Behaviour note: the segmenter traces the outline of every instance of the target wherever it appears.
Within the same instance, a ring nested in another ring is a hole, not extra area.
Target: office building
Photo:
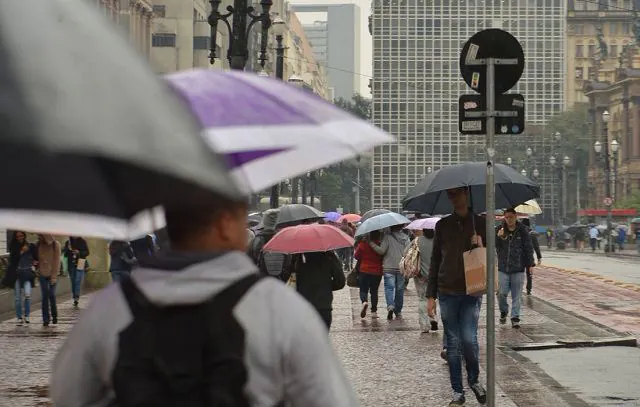
[[[312,46],[316,61],[325,67],[328,78],[329,87],[334,96],[350,100],[354,93],[360,93],[360,79],[359,75],[361,71],[360,45],[361,27],[361,10],[356,4],[297,4],[290,7],[299,17],[305,13],[319,13],[326,15],[326,19],[303,25],[304,31]]]
[[[543,192],[540,203],[549,218],[553,199],[557,199],[546,186],[550,183],[551,173],[545,160],[551,150],[551,141],[543,126],[548,119],[564,109],[566,1],[562,0],[374,0],[372,5],[371,30],[373,37],[373,78],[371,82],[373,100],[372,111],[374,123],[396,136],[398,142],[376,148],[373,154],[373,207],[400,210],[402,197],[426,174],[429,167],[433,170],[468,160],[484,160],[484,136],[463,136],[458,133],[458,99],[461,94],[473,93],[460,78],[459,53],[465,42],[475,33],[487,28],[501,28],[510,32],[520,41],[525,52],[526,64],[523,77],[512,91],[525,95],[527,125],[541,133],[531,135],[528,145],[521,145],[522,150],[531,147],[539,157],[538,170]],[[498,146],[514,144],[500,135]]]

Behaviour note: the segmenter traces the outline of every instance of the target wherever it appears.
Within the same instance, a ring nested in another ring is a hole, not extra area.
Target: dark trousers
[[[532,289],[532,272],[529,270],[527,270],[526,273],[526,289],[527,293],[530,293]]]
[[[596,247],[598,243],[597,239],[593,238],[591,238],[590,241],[591,247],[593,252],[594,251],[596,250]]]
[[[43,322],[47,324],[50,322],[50,318],[53,318],[53,322],[57,322],[58,312],[57,313],[56,290],[56,284],[51,284],[51,280],[48,278],[40,276],[39,281],[41,289],[41,299]]]
[[[332,321],[332,310],[328,310],[324,309],[324,310],[317,309],[317,311],[326,325],[328,330],[330,329]]]
[[[369,293],[370,293],[371,299],[370,305],[371,307],[371,312],[377,312],[378,298],[378,293],[380,284],[382,279],[382,275],[375,275],[367,273],[360,272],[358,276],[358,283],[360,292],[360,296],[361,302],[368,302]]]

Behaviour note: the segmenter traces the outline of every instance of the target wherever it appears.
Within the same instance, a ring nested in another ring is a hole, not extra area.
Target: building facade
[[[640,69],[626,68],[616,69],[614,80],[610,82],[591,82],[587,83],[584,90],[589,102],[591,146],[598,140],[603,146],[604,152],[614,139],[619,145],[618,153],[613,156],[611,163],[612,176],[610,179],[611,197],[614,201],[620,201],[640,192]],[[589,183],[592,187],[588,192],[590,208],[602,208],[606,192],[606,176],[604,170],[603,156],[598,157],[593,149],[590,153],[588,177]],[[603,120],[604,110],[609,112],[609,118],[606,135]],[[635,55],[631,57],[640,63],[640,56]]]
[[[95,4],[104,14],[109,19],[122,28],[128,34],[131,44],[134,45],[139,52],[149,58],[151,49],[151,27],[154,14],[153,11],[152,0],[90,0],[90,2]]]
[[[327,74],[330,91],[335,97],[341,97],[350,101],[355,93],[360,93],[360,84],[361,60],[360,56],[361,12],[359,7],[354,4],[300,4],[291,6],[291,10],[297,14],[310,13],[326,13],[326,19],[310,24],[305,24],[303,28],[312,46],[316,61],[325,67]]]
[[[613,82],[621,57],[625,56],[623,50],[634,42],[634,13],[637,7],[632,0],[615,0],[598,2],[581,0],[569,0],[567,15],[567,81],[565,103],[567,109],[578,103],[588,103],[588,98],[584,93],[584,88],[587,82],[596,80],[604,82]]]
[[[462,80],[459,68],[459,53],[465,42],[475,33],[487,28],[501,28],[510,32],[522,43],[526,58],[525,71],[520,81],[512,91],[524,94],[526,101],[526,118],[529,127],[542,128],[547,119],[561,111],[564,106],[566,0],[459,1],[445,0],[374,0],[370,22],[373,41],[372,115],[374,124],[397,136],[397,142],[376,148],[374,152],[372,175],[373,179],[372,202],[374,207],[400,210],[402,197],[426,174],[428,167],[434,170],[466,160],[484,160],[484,137],[462,136],[458,133],[458,99],[461,94],[473,93]],[[549,149],[549,136],[542,131],[537,137],[531,136],[529,146],[541,156]],[[541,159],[538,179],[544,191],[550,182],[552,171],[545,169]],[[540,200],[541,206],[549,211],[554,197],[551,193],[545,193]],[[499,144],[512,144],[510,140],[502,140]]]

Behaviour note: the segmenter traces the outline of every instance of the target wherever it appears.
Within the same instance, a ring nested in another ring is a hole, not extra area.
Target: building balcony
[[[622,21],[626,20],[630,21],[633,19],[634,15],[633,11],[619,10],[579,10],[581,11],[573,10],[569,10],[567,14],[567,21],[572,22],[580,20],[598,20],[598,22],[603,22],[603,20]]]

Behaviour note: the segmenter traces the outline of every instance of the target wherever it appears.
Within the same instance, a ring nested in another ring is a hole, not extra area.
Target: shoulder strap
[[[218,308],[222,307],[228,310],[232,310],[247,292],[260,280],[266,276],[256,273],[252,273],[233,283],[216,295],[211,300],[211,306]]]

